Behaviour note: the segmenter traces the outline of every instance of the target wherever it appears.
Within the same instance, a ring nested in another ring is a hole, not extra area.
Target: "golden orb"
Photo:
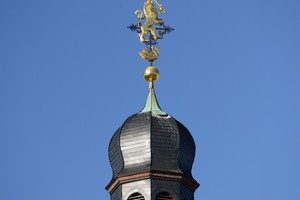
[[[149,66],[145,69],[144,74],[144,79],[148,82],[153,82],[157,81],[159,77],[159,73],[158,69],[153,66]]]

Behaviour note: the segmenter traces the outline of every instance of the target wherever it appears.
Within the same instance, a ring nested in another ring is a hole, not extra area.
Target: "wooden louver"
[[[175,199],[171,196],[172,195],[166,192],[162,192],[158,194],[156,198],[156,200],[173,200]]]
[[[128,197],[128,200],[145,200],[145,198],[143,197],[144,196],[139,193],[135,193],[131,195]]]

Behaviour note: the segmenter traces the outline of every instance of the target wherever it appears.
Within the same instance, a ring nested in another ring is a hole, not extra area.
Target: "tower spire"
[[[166,115],[166,113],[162,111],[157,101],[154,88],[154,82],[158,80],[159,76],[159,72],[158,69],[152,66],[148,66],[150,67],[147,67],[144,73],[144,77],[145,79],[149,84],[148,95],[145,106],[141,112],[142,113],[151,111],[153,113],[157,115]]]
[[[138,18],[137,24],[129,25],[130,30],[138,32],[139,41],[146,46],[139,53],[140,57],[150,63],[144,72],[144,79],[149,83],[148,96],[144,108],[139,112],[127,118],[121,127],[117,129],[110,142],[109,147],[109,158],[113,173],[113,176],[106,188],[109,192],[112,200],[157,200],[161,199],[176,200],[194,200],[194,192],[200,186],[193,177],[191,172],[196,150],[195,144],[192,135],[184,125],[171,116],[162,111],[156,99],[154,88],[154,83],[159,79],[159,72],[157,68],[153,66],[153,62],[158,59],[159,50],[157,46],[157,41],[162,38],[167,33],[173,30],[171,27],[165,25],[164,21],[158,18],[158,14],[166,12],[163,6],[155,0],[145,0],[143,10],[137,10],[135,13]]]
[[[156,0],[145,0],[143,10],[136,10],[135,13],[138,19],[137,24],[131,24],[128,28],[138,33],[139,39],[146,47],[142,49],[139,53],[140,57],[145,60],[149,62],[150,66],[147,67],[144,72],[144,76],[145,80],[149,83],[149,88],[147,100],[145,106],[141,112],[141,113],[150,111],[155,114],[160,115],[166,115],[166,113],[162,111],[158,104],[155,94],[154,87],[154,82],[158,80],[159,74],[158,69],[153,66],[153,62],[158,59],[159,53],[159,48],[157,47],[158,39],[162,39],[165,34],[170,32],[174,29],[169,26],[166,26],[164,20],[158,18],[158,15],[162,13],[166,13],[166,11],[162,4],[161,4]]]

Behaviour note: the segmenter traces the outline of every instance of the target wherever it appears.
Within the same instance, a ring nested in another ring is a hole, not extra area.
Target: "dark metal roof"
[[[195,155],[195,146],[193,138],[187,128],[169,115],[162,116],[156,115],[150,111],[151,112],[139,113],[135,114],[127,119],[121,127],[116,132],[112,138],[109,147],[109,158],[113,171],[113,178],[120,176],[152,171],[162,171],[174,173],[182,173],[188,176],[192,177],[191,170]]]

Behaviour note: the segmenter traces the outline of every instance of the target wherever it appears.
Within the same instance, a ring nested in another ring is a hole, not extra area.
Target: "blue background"
[[[143,8],[143,0],[110,1],[90,0],[81,1],[77,0],[0,0],[0,200],[106,200],[110,197],[104,188],[111,178],[111,169],[108,161],[107,150],[110,138],[127,117],[141,110],[146,100],[147,86],[142,75],[147,63],[136,54],[143,46],[136,35],[125,27],[136,22],[135,10]],[[193,170],[194,177],[201,185],[195,194],[195,199],[212,200],[266,200],[299,200],[300,162],[299,158],[300,130],[300,0],[217,0],[177,1],[161,0],[168,13],[159,15],[176,30],[159,43],[161,52],[159,60],[154,63],[161,75],[156,85],[156,93],[162,109],[186,125],[193,135],[197,146],[197,153]]]

